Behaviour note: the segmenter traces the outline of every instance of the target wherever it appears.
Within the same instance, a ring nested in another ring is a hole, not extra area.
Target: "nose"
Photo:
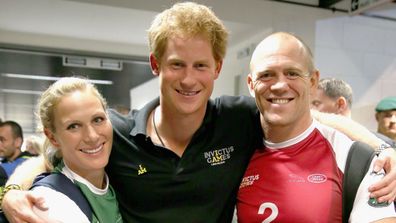
[[[194,86],[196,82],[195,77],[195,72],[193,67],[186,67],[184,71],[183,77],[180,82],[182,87],[186,88],[190,88]]]
[[[271,90],[281,90],[286,89],[288,85],[287,80],[287,78],[282,74],[278,75],[277,76],[274,81],[274,82],[271,86]]]
[[[96,142],[99,138],[99,134],[97,130],[94,126],[90,125],[88,126],[87,127],[85,132],[84,141],[88,143],[92,142],[95,143],[96,143]]]
[[[390,122],[395,123],[396,123],[396,114],[393,114],[391,117]]]

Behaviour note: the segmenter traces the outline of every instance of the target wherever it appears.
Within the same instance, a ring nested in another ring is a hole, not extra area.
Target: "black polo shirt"
[[[262,132],[259,120],[259,113],[253,98],[243,96],[239,97],[224,96],[209,101],[203,123],[193,136],[181,158],[168,149],[153,144],[150,137],[146,135],[146,122],[150,113],[159,103],[158,99],[154,100],[138,111],[134,111],[128,116],[122,116],[113,111],[109,111],[114,130],[114,143],[107,171],[110,177],[110,182],[116,190],[121,212],[125,222],[131,222],[148,223],[153,222],[170,223],[187,222],[191,223],[210,222],[231,222],[239,184],[255,147],[262,144]]]

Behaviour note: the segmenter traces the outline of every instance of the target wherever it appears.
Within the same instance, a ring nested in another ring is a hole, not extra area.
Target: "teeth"
[[[103,147],[103,145],[99,146],[98,148],[94,149],[82,149],[79,151],[85,152],[83,153],[93,154],[99,152]]]
[[[183,95],[188,96],[192,96],[197,94],[199,92],[197,91],[181,91],[179,90],[178,92]]]
[[[289,100],[287,99],[272,99],[272,103],[279,104],[285,104],[289,102]]]

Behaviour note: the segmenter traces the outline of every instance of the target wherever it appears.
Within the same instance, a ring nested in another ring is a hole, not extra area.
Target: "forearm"
[[[355,141],[360,141],[370,145],[373,149],[377,149],[380,145],[384,143],[382,140],[377,137],[365,127],[357,122],[349,118],[344,116],[314,111],[312,110],[311,112],[314,118],[321,123],[328,126],[338,130],[346,135],[350,138]]]
[[[394,217],[392,218],[387,218],[372,222],[375,223],[395,223],[396,222],[396,218]]]
[[[28,190],[31,186],[36,176],[42,173],[47,171],[47,168],[43,156],[37,156],[39,157],[34,157],[30,158],[17,167],[14,172],[9,178],[6,184],[7,185],[11,184],[15,184],[20,185],[23,190]]]

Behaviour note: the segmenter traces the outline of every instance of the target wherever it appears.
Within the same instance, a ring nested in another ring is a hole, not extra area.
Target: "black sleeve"
[[[5,184],[8,179],[8,177],[3,167],[0,165],[0,186],[4,186]]]

